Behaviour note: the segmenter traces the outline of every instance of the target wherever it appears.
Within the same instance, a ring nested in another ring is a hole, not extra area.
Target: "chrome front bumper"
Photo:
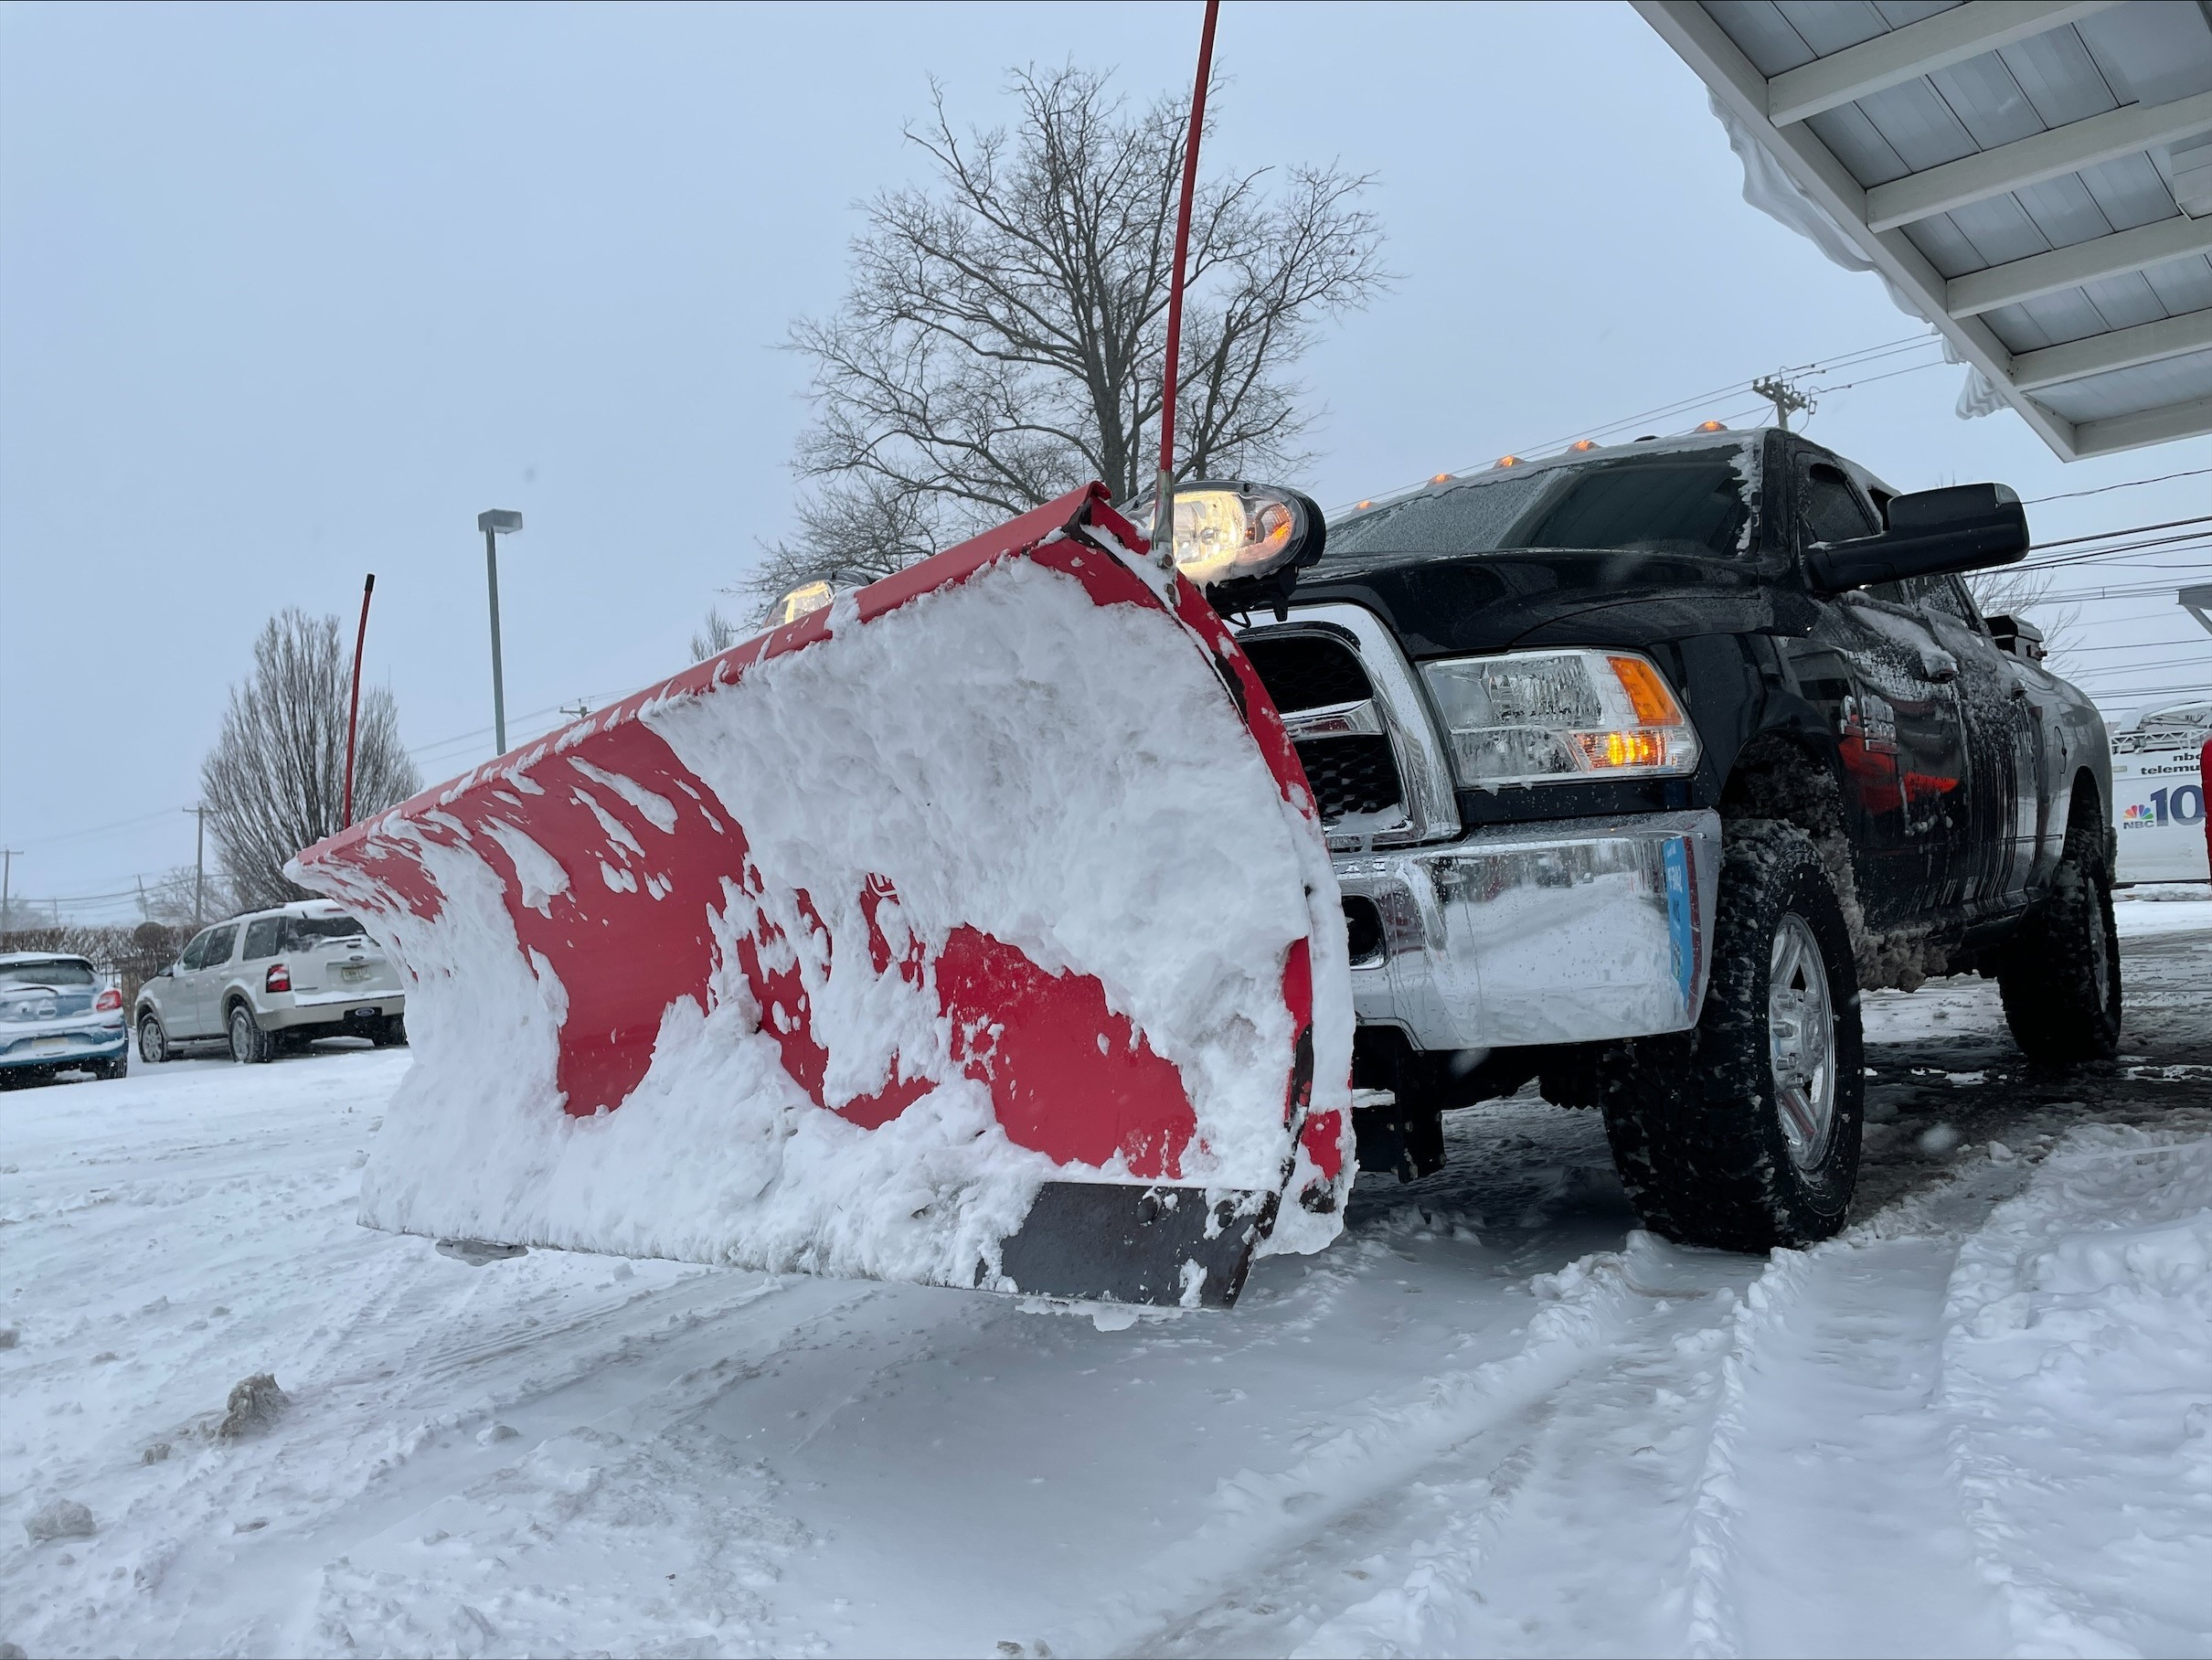
[[[1420,1050],[1446,1050],[1598,1040],[1684,1030],[1697,1019],[1707,984],[1720,846],[1719,815],[1700,811],[1484,827],[1446,844],[1337,853],[1333,861],[1345,899],[1372,900],[1381,919],[1380,946],[1352,966],[1356,1012],[1360,1024],[1398,1026]]]

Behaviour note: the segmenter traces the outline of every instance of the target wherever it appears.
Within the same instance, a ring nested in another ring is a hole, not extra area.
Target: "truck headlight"
[[[1455,777],[1462,786],[1484,788],[1596,777],[1679,776],[1694,771],[1700,753],[1698,739],[1661,672],[1638,654],[1556,649],[1435,661],[1420,666],[1445,726]]]

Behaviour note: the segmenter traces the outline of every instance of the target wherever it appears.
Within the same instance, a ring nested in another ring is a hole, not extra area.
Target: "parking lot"
[[[2203,1369],[2201,1225],[2212,1172],[2212,897],[2122,902],[2130,1033],[2120,1063],[2060,1078],[2030,1075],[2005,1038],[1993,984],[1964,980],[1869,999],[1870,1151],[1857,1225],[1838,1242],[1766,1261],[1676,1248],[1632,1230],[1596,1119],[1524,1096],[1456,1115],[1447,1170],[1419,1184],[1363,1186],[1345,1237],[1322,1258],[1265,1260],[1236,1312],[1150,1318],[1122,1331],[977,1294],[542,1252],[479,1268],[353,1223],[359,1174],[407,1051],[329,1048],[261,1068],[202,1059],[0,1096],[0,1638],[31,1654],[1464,1652],[1988,1652],[2028,1643],[2179,1651],[2212,1633],[2199,1476],[2212,1444],[2183,1398]],[[2003,1296],[2045,1294],[2026,1264],[2118,1229],[2151,1269],[2111,1268],[2100,1335],[2077,1355],[2039,1314],[1990,1337]],[[266,1370],[291,1403],[264,1432],[229,1442],[216,1433],[232,1385]],[[2043,1436],[2100,1435],[2092,1473],[1989,1437],[1998,1421]],[[96,1531],[33,1544],[22,1524],[58,1498],[84,1505]],[[2080,1384],[2075,1395],[1992,1396],[2017,1368]]]

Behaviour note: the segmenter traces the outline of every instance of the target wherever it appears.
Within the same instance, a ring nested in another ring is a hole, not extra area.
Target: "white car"
[[[205,929],[191,941],[175,964],[145,982],[133,1015],[142,1059],[154,1064],[171,1059],[183,1044],[223,1040],[238,1062],[263,1062],[319,1038],[357,1035],[382,1046],[404,1042],[404,993],[397,968],[345,909],[328,900],[306,900],[251,912]]]
[[[0,1088],[68,1070],[87,1070],[102,1079],[122,1078],[128,1069],[128,1045],[121,993],[103,986],[94,964],[85,957],[58,952],[0,953]]]

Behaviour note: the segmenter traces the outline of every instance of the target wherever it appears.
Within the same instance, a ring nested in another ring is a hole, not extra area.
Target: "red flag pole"
[[[362,658],[369,607],[375,581],[374,574],[369,572],[365,581],[353,667],[347,732],[346,755],[344,785],[343,828],[354,824],[353,800],[358,705]]]
[[[1207,0],[1198,62],[1186,142],[1167,314],[1159,469],[1156,483],[1152,540],[1154,551],[1165,563],[1173,563],[1173,455],[1177,374],[1186,269],[1201,138],[1219,0]]]

